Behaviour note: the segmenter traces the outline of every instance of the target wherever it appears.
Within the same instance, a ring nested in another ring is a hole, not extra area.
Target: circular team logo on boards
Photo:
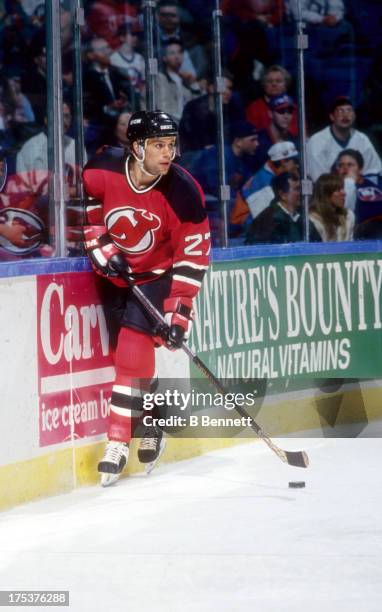
[[[3,236],[0,236],[0,246],[10,253],[17,255],[24,255],[29,253],[41,245],[43,234],[45,227],[40,218],[36,215],[27,210],[8,207],[0,211],[0,218],[4,224],[11,226],[16,223],[24,226],[23,237],[25,241],[25,246],[17,246]]]
[[[105,219],[107,229],[114,243],[123,251],[127,253],[134,254],[144,253],[151,249],[154,243],[154,232],[159,229],[161,223],[160,218],[156,215],[143,209],[137,209],[129,206],[109,212]]]

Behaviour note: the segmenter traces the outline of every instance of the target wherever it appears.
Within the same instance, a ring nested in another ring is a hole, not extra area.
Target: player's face
[[[154,175],[164,175],[168,172],[176,150],[176,137],[162,137],[160,138],[156,138],[148,139],[146,145],[144,166],[147,171]]]

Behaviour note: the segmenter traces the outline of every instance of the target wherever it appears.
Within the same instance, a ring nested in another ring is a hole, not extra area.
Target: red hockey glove
[[[180,348],[183,342],[187,340],[189,336],[194,315],[192,307],[192,300],[189,298],[167,298],[164,303],[165,320],[169,327],[169,331],[167,339],[167,346],[170,348]]]
[[[99,227],[95,226],[89,226],[84,229],[84,245],[91,263],[95,271],[103,276],[114,277],[119,277],[119,272],[111,265],[110,260],[113,256],[123,257],[119,249],[111,241],[107,234],[98,235]],[[127,262],[125,262],[125,267],[127,267]]]

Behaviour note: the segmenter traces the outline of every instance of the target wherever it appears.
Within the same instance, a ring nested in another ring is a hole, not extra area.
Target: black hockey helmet
[[[149,138],[157,137],[174,136],[178,136],[178,128],[176,123],[169,114],[158,110],[152,111],[139,111],[134,113],[130,119],[127,130],[127,136],[130,146],[136,141],[144,141]]]

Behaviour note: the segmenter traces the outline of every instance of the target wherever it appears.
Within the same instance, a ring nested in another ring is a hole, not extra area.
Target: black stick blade
[[[309,464],[309,460],[308,456],[305,451],[284,451],[287,459],[287,463],[292,466],[306,468]]]

